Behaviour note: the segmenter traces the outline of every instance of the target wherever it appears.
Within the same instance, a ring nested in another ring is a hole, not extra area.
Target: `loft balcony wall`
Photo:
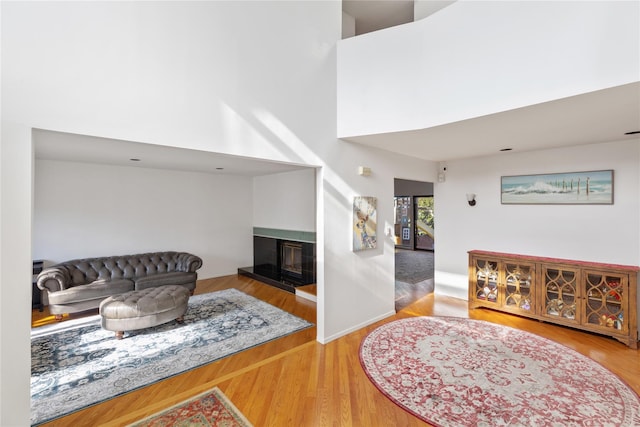
[[[338,41],[337,61],[338,136],[342,138],[428,128],[547,102],[636,82],[640,79],[640,2],[544,2],[458,1],[418,21]]]

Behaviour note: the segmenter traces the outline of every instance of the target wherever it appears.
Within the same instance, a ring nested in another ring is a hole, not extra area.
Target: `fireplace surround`
[[[279,237],[253,235],[253,254],[254,264],[250,267],[239,268],[238,273],[293,293],[296,287],[316,283],[315,242],[301,241],[287,236]]]

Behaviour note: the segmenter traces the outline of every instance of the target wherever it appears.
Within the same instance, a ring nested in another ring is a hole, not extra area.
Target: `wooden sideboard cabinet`
[[[640,327],[636,309],[640,303],[640,295],[637,289],[639,267],[540,257],[475,250],[469,252],[469,308],[484,307],[610,336],[634,349],[638,349],[638,331]]]

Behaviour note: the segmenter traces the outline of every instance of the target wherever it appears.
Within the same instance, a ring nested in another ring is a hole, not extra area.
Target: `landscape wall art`
[[[510,176],[502,176],[501,181],[501,204],[613,204],[613,170],[590,171],[546,174]]]

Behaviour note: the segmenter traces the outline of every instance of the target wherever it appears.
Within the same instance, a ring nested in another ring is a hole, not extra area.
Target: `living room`
[[[436,293],[466,298],[467,250],[481,249],[636,265],[640,259],[639,189],[640,185],[639,137],[623,135],[636,129],[618,129],[619,138],[555,148],[509,152],[448,160],[445,182],[437,182],[439,163],[336,139],[336,45],[340,37],[340,5],[330,3],[257,2],[250,5],[218,2],[184,7],[175,3],[153,4],[102,4],[62,3],[2,5],[3,58],[2,163],[2,286],[1,315],[2,345],[2,419],[7,425],[20,424],[28,414],[28,352],[30,289],[9,283],[28,283],[36,233],[32,225],[33,149],[33,128],[304,165],[316,171],[315,229],[318,242],[318,342],[325,343],[393,314],[393,239],[386,237],[386,227],[393,224],[393,178],[434,182],[437,216]],[[501,206],[499,176],[532,173],[596,170],[613,168],[615,175],[615,202],[610,206]],[[351,204],[356,194],[378,198],[380,244],[376,250],[353,253],[351,246]],[[251,213],[244,213],[244,246],[250,248]],[[545,127],[545,117],[531,116],[529,130]],[[470,208],[464,195],[475,192],[478,205]],[[371,167],[371,177],[358,176],[358,166]],[[223,263],[209,274],[228,271],[232,264]],[[497,122],[497,130],[508,130],[508,120]],[[234,187],[249,190],[253,185],[247,180]],[[93,173],[86,164],[77,168]]]
[[[33,257],[48,265],[73,259],[172,250],[182,250],[198,255],[204,261],[198,273],[200,278],[218,277],[236,273],[238,268],[253,265],[252,239],[254,226],[315,232],[315,168],[221,156],[193,150],[187,150],[55,132],[34,130],[34,158]]]

